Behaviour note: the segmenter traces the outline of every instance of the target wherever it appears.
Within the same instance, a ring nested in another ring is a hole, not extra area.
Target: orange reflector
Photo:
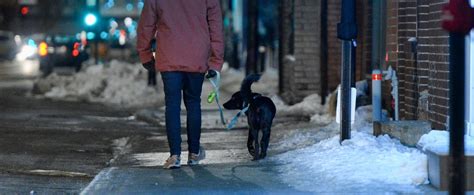
[[[40,56],[46,56],[48,53],[48,47],[47,43],[43,42],[41,42],[39,46],[39,52],[38,52]]]
[[[73,57],[77,57],[79,54],[79,52],[76,48],[75,51],[74,49],[72,53]]]
[[[372,74],[372,80],[382,80],[382,74]]]

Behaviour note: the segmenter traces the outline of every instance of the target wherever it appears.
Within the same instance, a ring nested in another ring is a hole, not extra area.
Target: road
[[[93,178],[102,169],[112,165],[123,152],[122,140],[139,140],[148,136],[159,135],[158,129],[143,122],[134,120],[132,111],[115,109],[94,104],[54,101],[39,98],[30,94],[34,80],[38,73],[36,69],[38,64],[33,61],[23,62],[12,62],[2,61],[0,65],[0,135],[0,177],[0,193],[18,193],[22,194],[31,192],[46,193],[79,193]]]

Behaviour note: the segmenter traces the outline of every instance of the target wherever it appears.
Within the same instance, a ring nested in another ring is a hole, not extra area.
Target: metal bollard
[[[381,121],[382,105],[381,107],[382,101],[382,74],[381,70],[375,69],[372,72],[372,95],[373,115],[373,121]]]

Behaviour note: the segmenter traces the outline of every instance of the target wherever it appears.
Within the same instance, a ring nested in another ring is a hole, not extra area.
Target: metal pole
[[[449,190],[450,194],[465,194],[465,183],[466,179],[465,170],[464,139],[464,124],[465,106],[464,108],[465,86],[465,35],[460,33],[450,33],[449,42],[449,60],[450,62],[449,69],[449,127],[448,127],[450,134],[450,171],[449,175],[450,179],[449,186]]]
[[[320,94],[321,96],[321,103],[323,106],[326,102],[326,97],[328,94],[328,22],[327,14],[328,10],[328,0],[322,0],[321,3],[321,46],[320,44],[321,50],[320,68],[321,76],[321,82],[320,80],[321,88]]]
[[[256,0],[248,0],[247,2],[248,18],[248,34],[247,51],[246,70],[246,74],[248,75],[253,73],[257,73],[258,53],[259,38],[258,37],[258,1]]]
[[[468,0],[450,0],[448,4],[443,8],[442,27],[449,32],[449,107],[448,129],[450,134],[449,152],[450,154],[449,161],[449,194],[465,194],[466,177],[465,173],[466,169],[465,158],[464,137],[465,131],[464,127],[465,117],[465,62],[465,37],[474,26],[474,9],[471,8]]]
[[[353,45],[353,41],[357,36],[356,13],[355,0],[342,0],[341,9],[341,21],[337,27],[338,32],[337,37],[342,40],[343,40],[342,45],[341,84],[341,95],[340,93],[341,101],[340,103],[341,107],[341,123],[340,130],[341,128],[340,142],[350,138],[351,124],[351,80],[352,74],[351,72],[353,64],[351,63],[354,62],[352,58]]]
[[[341,122],[340,126],[341,130],[340,140],[341,142],[346,139],[350,139],[351,123],[351,46],[351,41],[343,41],[342,46],[342,56],[341,79],[341,118]]]
[[[372,72],[372,94],[373,120],[374,122],[378,122],[381,121],[381,114],[382,90],[381,91],[382,85],[382,71],[378,69],[374,69]]]

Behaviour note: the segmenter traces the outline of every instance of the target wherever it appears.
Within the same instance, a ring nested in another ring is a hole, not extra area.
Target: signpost
[[[341,107],[341,122],[340,127],[341,131],[340,140],[341,142],[351,137],[350,133],[351,129],[351,101],[352,97],[351,92],[352,91],[351,87],[352,75],[351,71],[355,65],[355,58],[351,57],[355,55],[353,47],[355,47],[355,40],[357,36],[356,11],[355,0],[342,0],[341,13],[341,20],[337,27],[337,35],[339,39],[343,40],[342,47],[341,84],[341,95],[340,93],[341,101],[340,103]]]
[[[465,37],[474,26],[474,11],[470,6],[468,0],[450,0],[448,5],[444,7],[442,19],[443,19],[442,27],[449,32],[449,116],[448,129],[450,133],[449,151],[450,155],[449,162],[449,190],[450,194],[465,194],[466,177],[465,148],[464,137],[465,131],[464,127],[465,117],[465,61]]]

